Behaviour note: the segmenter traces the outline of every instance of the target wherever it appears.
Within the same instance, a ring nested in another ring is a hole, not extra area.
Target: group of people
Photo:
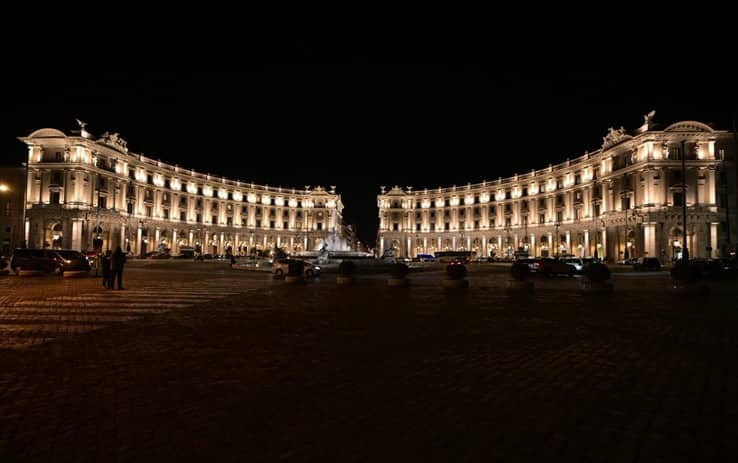
[[[114,284],[117,279],[117,289],[120,290],[124,289],[122,286],[122,278],[124,265],[126,260],[126,256],[119,245],[111,255],[111,250],[107,250],[104,255],[100,256],[100,263],[102,270],[103,287],[110,289],[114,289]]]

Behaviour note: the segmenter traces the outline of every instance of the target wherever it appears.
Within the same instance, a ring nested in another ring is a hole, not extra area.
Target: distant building
[[[738,234],[736,219],[736,148],[734,134],[695,121],[681,121],[658,131],[653,127],[652,113],[645,117],[644,125],[633,132],[610,128],[600,149],[571,160],[528,173],[498,180],[447,188],[414,190],[395,187],[378,195],[379,219],[379,256],[392,247],[399,255],[412,257],[447,250],[471,250],[482,256],[513,257],[522,253],[537,256],[569,255],[605,257],[612,261],[644,256],[654,256],[666,261],[680,257],[686,239],[691,258],[712,258],[725,255],[734,249]],[[687,202],[687,229],[682,223],[682,207]],[[682,157],[686,166],[686,179],[682,172]]]
[[[80,132],[69,135],[52,128],[41,129],[19,139],[28,144],[27,206],[25,218],[29,247],[54,247],[88,251],[120,247],[134,254],[168,250],[173,254],[194,249],[205,254],[244,254],[280,247],[289,252],[313,250],[329,236],[341,235],[343,203],[333,187],[328,190],[321,187],[284,188],[247,183],[200,173],[129,152],[126,142],[117,133],[92,136],[80,121]]]
[[[23,246],[23,203],[24,191],[26,183],[26,171],[25,167],[0,167],[0,254],[4,256],[8,256],[12,253],[13,249]]]

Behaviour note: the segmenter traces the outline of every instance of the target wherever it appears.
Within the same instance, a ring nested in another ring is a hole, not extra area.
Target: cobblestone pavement
[[[362,277],[351,287],[337,287],[331,274],[302,286],[270,281],[267,275],[233,272],[216,265],[174,267],[163,265],[127,268],[124,291],[103,290],[98,279],[2,277],[0,285],[0,462],[31,461],[609,461],[737,461],[738,451],[738,320],[734,284],[714,284],[707,296],[673,297],[664,274],[617,275],[612,297],[583,295],[576,291],[576,279],[537,280],[535,292],[508,296],[503,290],[507,275],[471,270],[469,290],[451,292],[440,288],[441,273],[416,274],[411,288],[388,288],[380,276]]]

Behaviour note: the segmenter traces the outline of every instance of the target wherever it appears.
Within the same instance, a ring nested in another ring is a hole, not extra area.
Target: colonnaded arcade
[[[735,133],[717,130],[701,122],[681,121],[657,131],[652,112],[644,117],[644,124],[633,132],[610,128],[600,148],[577,158],[539,170],[498,180],[445,188],[415,190],[411,187],[382,188],[378,196],[379,218],[379,252],[393,249],[398,255],[411,257],[446,250],[474,250],[478,256],[512,257],[515,253],[533,256],[568,255],[605,258],[611,261],[644,256],[654,256],[666,261],[680,257],[686,239],[690,257],[705,258],[724,256],[734,250],[737,236],[736,207]],[[685,200],[687,208],[686,231],[681,218]]]
[[[330,237],[342,236],[342,202],[334,187],[327,190],[322,187],[283,188],[242,182],[200,173],[129,152],[126,142],[116,133],[93,136],[80,121],[80,130],[68,135],[56,129],[44,128],[20,139],[28,145],[25,239],[29,247],[50,247],[82,250],[115,249],[116,245],[134,254],[167,250],[176,255],[186,246],[213,254],[248,254],[255,250],[279,247],[291,252],[313,251]]]

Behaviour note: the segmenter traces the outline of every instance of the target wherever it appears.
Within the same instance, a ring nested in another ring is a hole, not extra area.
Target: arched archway
[[[62,244],[64,235],[62,223],[58,222],[50,224],[47,237],[46,242],[48,242],[52,248],[58,249],[62,248]]]
[[[673,262],[682,258],[683,247],[684,245],[684,239],[682,227],[676,226],[670,230],[669,235],[669,243],[671,250],[671,258]]]

